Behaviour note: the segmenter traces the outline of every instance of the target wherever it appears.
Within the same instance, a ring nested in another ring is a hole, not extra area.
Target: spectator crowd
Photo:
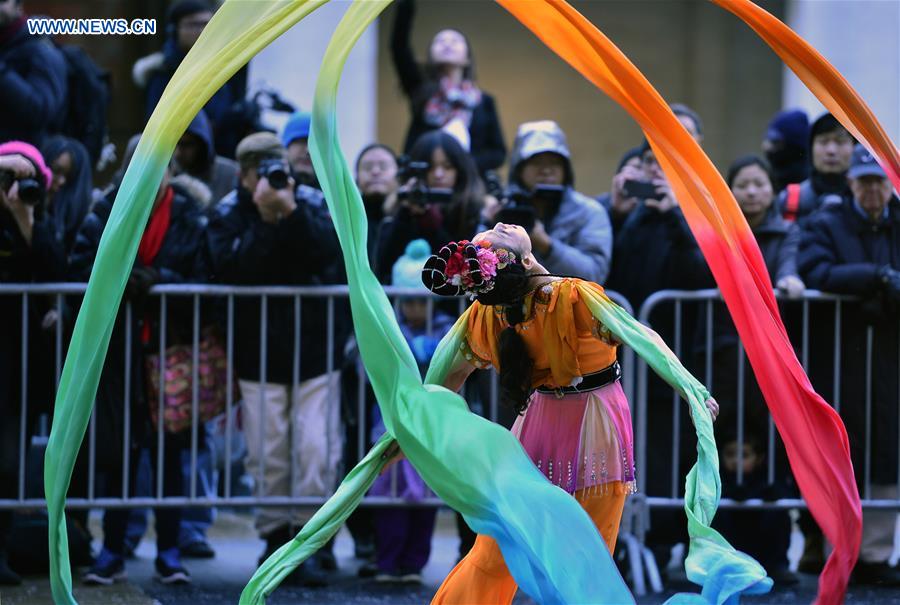
[[[279,134],[251,128],[245,118],[246,76],[241,71],[210,99],[182,136],[158,189],[118,314],[96,401],[96,451],[79,455],[70,494],[77,497],[218,495],[216,417],[201,417],[193,449],[191,422],[172,419],[157,404],[189,410],[192,389],[172,387],[178,376],[160,370],[164,348],[166,369],[191,367],[190,345],[197,339],[211,370],[204,398],[239,403],[239,460],[257,497],[326,497],[384,428],[355,352],[349,306],[341,298],[309,297],[237,297],[232,301],[171,297],[163,318],[154,285],[324,286],[346,284],[341,249],[308,150],[310,115],[296,111]],[[464,33],[450,28],[435,33],[422,62],[412,50],[414,0],[400,0],[392,25],[390,52],[412,115],[401,155],[374,141],[355,158],[356,181],[368,216],[368,251],[373,270],[383,284],[415,289],[424,259],[448,241],[466,239],[499,221],[525,226],[538,261],[553,274],[590,279],[623,296],[636,312],[656,291],[714,288],[715,283],[653,151],[646,142],[628,141],[607,193],[579,191],[566,134],[548,112],[520,125],[508,150],[496,102],[477,79],[472,49]],[[847,427],[856,475],[866,498],[897,499],[900,396],[900,202],[883,168],[834,117],[787,109],[774,116],[762,133],[762,149],[734,159],[724,177],[759,245],[795,347],[808,338],[808,371],[814,386],[837,406]],[[24,0],[5,0],[0,10],[0,284],[87,282],[138,134],[133,138],[111,183],[98,183],[96,143],[66,128],[73,60],[50,40],[27,32]],[[680,354],[700,378],[710,358],[712,389],[723,409],[717,428],[725,497],[774,499],[798,495],[781,446],[769,447],[767,410],[724,306],[675,306],[669,301],[655,306],[649,321],[667,342],[681,342]],[[53,412],[55,342],[69,340],[79,304],[77,297],[0,296],[5,325],[0,341],[0,499],[19,497],[20,442],[39,432],[40,418]],[[381,581],[420,582],[435,524],[434,509],[360,509],[348,522],[365,573]],[[674,423],[671,389],[650,377],[647,388],[647,438],[683,461],[681,476],[673,476],[671,458],[655,456],[644,469],[648,496],[679,497],[693,444],[686,422]],[[134,65],[134,83],[145,92],[147,114],[216,9],[202,0],[179,0],[170,7],[163,49]],[[758,558],[778,584],[796,583],[786,555],[792,526],[786,510],[721,511],[716,526],[739,548]],[[154,510],[158,576],[165,583],[190,582],[183,558],[216,556],[205,535],[215,510],[166,507]],[[84,582],[107,585],[125,576],[126,562],[146,529],[147,511],[104,510],[102,548],[91,553],[89,534],[80,560],[73,537],[73,561],[85,565]],[[430,303],[426,292],[398,300],[397,318],[422,370],[459,312],[457,304]],[[896,513],[866,509],[856,582],[900,585],[900,572],[890,566]],[[294,535],[311,517],[309,508],[259,507],[254,523],[264,545],[260,563]],[[682,512],[653,508],[647,542],[663,571],[675,545],[688,539]],[[20,582],[22,541],[13,540],[20,514],[0,510],[0,585]],[[400,464],[374,485],[373,495],[397,494],[414,504],[430,494],[410,464]],[[337,565],[328,545],[294,572],[290,580],[308,586],[324,586]],[[817,573],[824,564],[826,545],[813,520],[801,514],[805,545],[799,571]],[[808,289],[853,297],[840,306],[813,305],[806,318],[798,311]],[[671,109],[698,143],[703,144],[703,119],[689,107],[677,103]],[[476,413],[488,407],[490,380],[477,380],[466,396]],[[233,367],[216,368],[228,330],[233,343]],[[86,535],[87,513],[70,512],[69,525]],[[460,518],[461,557],[475,538]],[[41,468],[29,460],[27,475],[39,478]],[[506,165],[508,183],[497,175]]]

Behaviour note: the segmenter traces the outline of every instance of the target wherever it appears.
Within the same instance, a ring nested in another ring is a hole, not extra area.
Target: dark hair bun
[[[441,248],[439,252],[428,259],[422,271],[422,281],[427,288],[436,294],[448,296],[457,296],[467,292],[467,288],[461,285],[452,284],[447,275],[447,270],[451,257],[460,250],[460,245],[456,242],[450,242]],[[462,246],[462,254],[468,277],[473,284],[470,290],[482,287],[485,283],[477,258],[477,246],[466,241]]]

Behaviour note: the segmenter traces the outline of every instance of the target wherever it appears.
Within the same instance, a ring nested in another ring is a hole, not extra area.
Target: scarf
[[[138,259],[145,266],[151,266],[162,246],[163,241],[170,224],[171,216],[171,209],[175,191],[168,185],[161,201],[153,211],[141,240],[138,250]],[[151,318],[149,313],[145,315],[141,331],[141,342],[146,345],[151,341]]]
[[[449,78],[445,77],[440,80],[438,88],[427,101],[424,107],[424,118],[426,123],[436,128],[441,128],[454,119],[460,119],[468,128],[471,124],[472,112],[481,103],[482,93],[476,84],[470,80],[464,80],[458,84],[454,84]]]
[[[143,265],[148,266],[152,265],[162,246],[163,241],[170,224],[172,203],[175,193],[170,185],[166,190],[161,201],[153,211],[143,235],[138,250],[138,258]]]

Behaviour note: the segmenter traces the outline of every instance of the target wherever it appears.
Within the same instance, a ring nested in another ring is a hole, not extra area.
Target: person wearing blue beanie
[[[379,583],[401,582],[419,584],[422,580],[421,571],[429,560],[437,510],[433,507],[413,506],[406,508],[377,508],[374,513],[376,561],[375,581]],[[402,297],[399,302],[397,316],[400,329],[411,349],[423,375],[426,371],[439,342],[452,326],[455,319],[433,306],[433,316],[430,323],[428,300],[432,295],[422,281],[422,269],[433,251],[428,241],[420,238],[408,242],[403,255],[392,266],[392,285],[419,290],[422,295]],[[370,495],[384,497],[397,496],[415,505],[432,495],[423,480],[407,460],[402,460],[394,468],[380,476],[371,487]],[[371,437],[373,441],[380,437],[385,429],[379,410],[376,405],[372,410],[374,422]]]
[[[287,150],[289,162],[296,182],[322,190],[315,174],[308,148],[308,139],[310,130],[311,114],[299,111],[291,115],[282,132],[281,137],[282,143]]]

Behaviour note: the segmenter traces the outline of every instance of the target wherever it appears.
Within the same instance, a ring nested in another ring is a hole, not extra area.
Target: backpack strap
[[[783,213],[784,220],[790,223],[796,222],[799,210],[801,193],[801,185],[797,183],[787,184],[786,191],[786,196],[785,207]]]

